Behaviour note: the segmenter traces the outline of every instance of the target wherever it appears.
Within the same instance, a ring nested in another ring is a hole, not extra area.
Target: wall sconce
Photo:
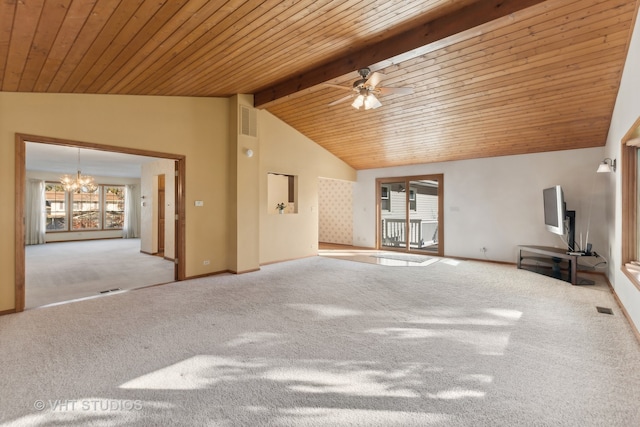
[[[249,149],[246,149],[245,151],[245,155],[249,158],[251,158],[254,154],[253,150]]]
[[[597,173],[615,172],[616,170],[616,160],[614,159],[609,158],[605,158],[599,166],[597,170]]]

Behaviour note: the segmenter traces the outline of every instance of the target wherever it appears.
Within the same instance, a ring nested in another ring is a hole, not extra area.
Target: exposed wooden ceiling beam
[[[376,69],[382,68],[381,64],[388,63],[391,58],[396,62],[406,61],[417,57],[425,53],[424,47],[428,45],[527,8],[548,0],[479,0],[479,1],[452,13],[419,25],[398,35],[339,58],[310,71],[304,72],[272,86],[259,91],[254,94],[254,106],[264,108],[278,100],[320,84],[343,76],[360,68],[380,64]]]

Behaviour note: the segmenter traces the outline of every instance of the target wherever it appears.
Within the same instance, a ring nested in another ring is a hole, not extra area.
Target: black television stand
[[[584,284],[594,284],[593,281],[582,279],[578,282],[577,272],[578,270],[578,259],[585,254],[575,252],[567,253],[566,249],[533,245],[518,245],[517,268],[531,271],[569,282],[573,285]]]

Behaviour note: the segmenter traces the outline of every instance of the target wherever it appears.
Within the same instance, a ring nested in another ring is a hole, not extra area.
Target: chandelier
[[[70,192],[80,192],[89,193],[94,192],[97,188],[93,177],[86,175],[81,175],[80,164],[80,148],[78,148],[78,167],[77,174],[75,175],[66,174],[60,177],[60,181],[63,186],[65,191]]]

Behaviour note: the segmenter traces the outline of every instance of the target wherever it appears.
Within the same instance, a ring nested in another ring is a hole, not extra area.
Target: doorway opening
[[[184,258],[185,250],[185,209],[183,196],[184,192],[185,156],[181,155],[128,148],[39,136],[20,134],[16,134],[16,186],[15,263],[15,301],[16,313],[25,309],[26,260],[25,231],[25,200],[27,175],[26,164],[26,147],[28,143],[33,143],[63,147],[69,147],[103,153],[108,156],[117,153],[135,156],[142,156],[170,160],[175,178],[174,193],[172,197],[175,201],[175,220],[173,224],[172,247],[175,258],[173,269],[173,281],[184,280],[185,276]],[[142,202],[139,198],[132,202],[144,206],[146,200],[142,196]],[[97,237],[100,232],[95,232]]]

